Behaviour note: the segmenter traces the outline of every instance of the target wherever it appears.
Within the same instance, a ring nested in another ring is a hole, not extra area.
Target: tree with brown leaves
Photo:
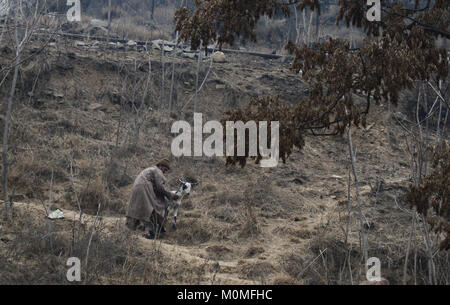
[[[339,0],[337,22],[361,29],[365,34],[364,44],[357,48],[352,48],[348,40],[334,39],[308,45],[289,42],[285,48],[295,56],[291,67],[294,73],[300,73],[310,87],[309,96],[292,106],[281,103],[278,97],[262,97],[254,99],[245,109],[230,111],[222,121],[280,121],[280,155],[285,163],[294,147],[303,148],[305,135],[343,135],[350,126],[365,125],[371,105],[385,101],[395,105],[401,102],[399,96],[403,90],[413,88],[416,83],[425,83],[430,85],[441,100],[444,107],[450,108],[446,92],[439,84],[448,81],[448,57],[446,48],[436,46],[438,38],[449,39],[450,2],[445,0],[429,0],[381,1],[381,21],[370,22],[366,15],[369,8],[365,1]],[[180,8],[175,15],[176,29],[180,34],[180,39],[191,44],[191,48],[206,48],[211,43],[217,43],[220,49],[224,44],[232,45],[239,39],[243,42],[256,40],[255,28],[259,19],[264,16],[272,18],[280,14],[289,17],[293,4],[300,10],[307,8],[320,14],[322,1],[316,0],[195,0],[196,8],[192,12],[187,8]],[[439,155],[434,171],[417,186],[411,189],[408,200],[423,216],[431,207],[441,221],[431,227],[437,232],[446,232],[447,236],[441,245],[441,250],[449,248],[448,166],[450,156],[444,148]],[[247,157],[227,157],[227,164],[238,164],[245,166]],[[256,162],[262,159],[258,156]],[[359,102],[363,97],[364,103]]]

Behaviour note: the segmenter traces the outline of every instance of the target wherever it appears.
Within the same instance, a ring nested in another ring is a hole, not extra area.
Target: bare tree
[[[19,70],[21,63],[24,49],[30,41],[32,36],[35,34],[37,23],[39,16],[39,1],[37,0],[28,8],[23,7],[23,1],[19,0],[14,0],[9,2],[10,8],[10,15],[12,20],[12,24],[14,36],[13,40],[15,52],[15,57],[13,60],[12,69],[14,69],[11,85],[8,97],[2,143],[2,189],[6,206],[5,213],[5,217],[9,220],[12,216],[12,200],[9,196],[8,189],[8,149],[9,132],[11,121],[11,115],[15,98],[15,94]]]

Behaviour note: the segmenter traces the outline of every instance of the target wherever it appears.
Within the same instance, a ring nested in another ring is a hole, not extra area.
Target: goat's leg
[[[177,220],[178,206],[177,206],[174,211],[174,218],[173,229],[176,230],[177,228],[176,222]]]

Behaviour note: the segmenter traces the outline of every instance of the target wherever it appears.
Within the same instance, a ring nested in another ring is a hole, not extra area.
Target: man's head
[[[159,161],[156,165],[163,173],[165,173],[170,170],[170,161],[167,159],[163,159]]]

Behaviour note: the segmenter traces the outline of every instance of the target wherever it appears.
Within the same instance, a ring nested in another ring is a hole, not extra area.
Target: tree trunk
[[[108,0],[108,25],[107,40],[109,44],[110,41],[110,37],[111,21],[111,0]]]
[[[154,15],[155,5],[155,1],[157,0],[152,0],[151,9],[151,20],[154,20]]]
[[[17,43],[16,59],[14,71],[13,78],[9,95],[8,99],[7,112],[5,118],[5,124],[3,136],[2,147],[2,187],[3,191],[4,199],[6,206],[5,215],[8,220],[12,217],[12,205],[8,193],[8,183],[7,179],[8,173],[8,146],[9,128],[13,103],[17,81],[18,73],[21,57],[21,52],[17,37],[18,36],[17,29],[17,22],[15,26],[16,41]]]

